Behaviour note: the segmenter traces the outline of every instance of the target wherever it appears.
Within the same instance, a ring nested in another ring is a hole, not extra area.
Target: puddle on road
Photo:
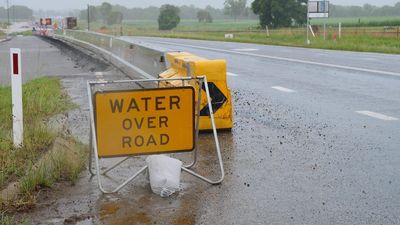
[[[209,203],[205,199],[204,195],[207,195],[208,189],[217,187],[199,180],[187,174],[182,172],[181,179],[182,190],[167,198],[163,198],[151,192],[150,184],[143,177],[124,188],[119,194],[101,196],[97,202],[98,217],[101,223],[113,225],[132,224],[142,224],[146,225],[155,224],[190,225],[196,224],[197,218],[209,207]],[[211,176],[214,180],[219,176],[218,171],[213,134],[202,134],[200,140],[201,145],[200,152],[201,152],[197,166],[198,171],[205,176]],[[221,143],[227,150],[223,151],[223,157],[226,159],[233,159],[232,145],[233,141],[232,133],[225,132],[220,134]],[[182,152],[173,156],[187,161],[188,157],[183,157]],[[230,171],[230,165],[226,165],[225,170]]]
[[[101,197],[97,204],[99,208],[99,219],[104,224],[116,225],[129,224],[137,225],[142,224],[148,225],[153,224],[171,224],[190,225],[195,224],[197,212],[202,203],[201,202],[198,194],[202,192],[201,190],[204,185],[192,185],[185,190],[175,194],[168,198],[163,198],[150,192],[150,187],[144,188],[138,188],[137,192],[131,193],[127,197],[125,192],[118,200],[109,200],[108,197]]]

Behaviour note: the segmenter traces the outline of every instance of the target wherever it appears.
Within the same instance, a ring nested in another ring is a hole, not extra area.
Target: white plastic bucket
[[[146,162],[148,166],[150,185],[153,192],[163,197],[167,197],[171,195],[180,189],[180,179],[182,163],[181,161],[164,155],[153,155],[146,158]]]

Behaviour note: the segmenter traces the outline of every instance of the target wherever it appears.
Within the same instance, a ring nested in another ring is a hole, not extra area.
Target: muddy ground
[[[146,176],[142,175],[124,188],[118,194],[104,195],[99,191],[96,177],[92,177],[87,170],[83,171],[77,183],[73,186],[61,183],[50,190],[41,191],[39,195],[39,203],[33,211],[20,214],[19,216],[29,218],[33,224],[179,224],[185,225],[198,224],[399,224],[398,208],[399,184],[395,171],[389,174],[385,174],[377,168],[393,165],[396,159],[381,153],[385,150],[368,138],[370,131],[364,126],[345,124],[361,134],[355,139],[344,132],[343,127],[320,118],[318,113],[284,104],[275,99],[248,88],[236,88],[232,90],[235,121],[232,131],[219,134],[225,169],[225,181],[220,185],[209,185],[187,174],[182,175],[182,190],[168,198],[162,198],[152,193]],[[88,143],[89,126],[86,81],[100,79],[125,79],[126,77],[117,70],[100,61],[80,60],[80,52],[65,50],[64,46],[56,45],[61,54],[59,60],[73,61],[80,73],[60,73],[64,87],[79,108],[68,113],[66,130],[84,143]],[[196,168],[200,173],[214,177],[218,176],[211,134],[201,134],[199,163]],[[143,164],[143,158],[132,158],[102,179],[107,189],[113,187],[131,174]],[[111,165],[110,161],[102,160],[102,168]]]

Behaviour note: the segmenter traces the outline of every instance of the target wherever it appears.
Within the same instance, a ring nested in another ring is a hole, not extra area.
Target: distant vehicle
[[[40,25],[45,26],[49,25],[50,27],[52,24],[52,19],[50,18],[44,18],[46,19],[40,18]]]
[[[65,28],[68,29],[73,29],[77,27],[77,18],[75,17],[66,17],[65,20]]]

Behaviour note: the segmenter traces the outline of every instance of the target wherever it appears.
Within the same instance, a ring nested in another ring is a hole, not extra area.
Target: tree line
[[[333,17],[364,17],[377,16],[375,17],[382,16],[400,16],[400,2],[398,2],[393,6],[385,6],[379,7],[368,4],[364,4],[363,6],[346,6],[334,5],[330,5],[330,16]]]
[[[296,26],[304,24],[306,20],[306,5],[307,0],[252,0],[249,8],[247,0],[226,0],[222,6],[224,8],[214,8],[210,6],[203,8],[198,8],[193,5],[176,7],[179,10],[172,10],[178,13],[179,19],[196,19],[200,22],[213,22],[213,20],[226,19],[232,19],[236,20],[245,19],[259,19],[261,28],[267,26],[275,27]],[[124,20],[157,20],[160,15],[160,7],[134,8],[130,8],[120,5],[115,5],[105,2],[98,6],[90,6],[90,21],[101,21],[106,24],[110,24],[120,23]],[[379,7],[368,4],[361,6],[343,6],[330,4],[330,17],[357,17],[380,16],[400,16],[400,1],[392,6],[385,6]],[[33,19],[34,11],[26,6],[14,5],[10,7],[10,19],[21,19],[28,20]],[[87,8],[79,11],[71,11],[68,16],[76,15],[83,20],[87,20]],[[7,9],[0,6],[0,19],[7,19]],[[36,15],[44,13],[35,12]],[[64,12],[60,15],[66,14]]]
[[[98,6],[94,6],[92,5],[87,8],[89,9],[82,10],[80,11],[79,18],[85,20],[89,19],[89,20],[93,22],[96,21],[101,21],[106,24],[110,25],[115,24],[120,24],[124,18],[124,14],[119,10],[114,8],[114,6],[107,2],[103,2],[102,4]]]
[[[11,7],[10,5],[9,12],[10,20],[12,21],[13,19],[24,20],[29,20],[33,19],[33,10],[25,6],[17,5],[12,5]],[[7,9],[4,7],[0,7],[0,19],[4,20],[7,19]]]
[[[227,9],[221,8],[221,9],[208,6],[204,8],[200,8],[193,5],[184,5],[182,6],[176,6],[179,10],[179,15],[181,19],[198,19],[198,12],[205,12],[210,15],[202,14],[208,17],[209,21],[213,19],[230,19],[234,17],[225,10]],[[152,6],[144,8],[128,8],[121,5],[117,4],[112,6],[112,11],[121,12],[124,20],[157,20],[160,13],[160,7],[156,7]],[[244,11],[240,12],[238,16],[234,15],[238,19],[256,19],[258,18],[252,11],[250,7],[245,7]],[[87,20],[87,9],[82,9],[79,14],[79,18],[83,20]],[[101,6],[90,6],[90,10],[96,15],[100,15],[99,10]],[[92,19],[99,20],[98,16],[93,16],[96,18],[89,18]]]
[[[259,19],[261,28],[268,26],[276,28],[277,27],[299,26],[306,23],[307,0],[255,0],[251,2],[250,7],[248,7],[247,0],[226,0],[221,9],[208,6],[202,9],[191,5],[177,6],[172,10],[169,6],[169,12],[178,14],[179,19],[196,19],[200,22],[211,22],[217,19]],[[106,2],[99,6],[90,6],[91,15],[89,19],[93,21],[102,20],[108,24],[115,22],[120,22],[122,18],[128,20],[157,20],[164,6],[158,7],[136,8],[130,8],[120,5],[113,5]],[[330,4],[330,17],[352,17],[375,16],[400,16],[400,2],[392,6],[388,6],[378,7],[367,4],[363,6],[342,6]],[[87,20],[87,10],[81,10],[79,18]],[[114,12],[120,12],[118,16],[114,13],[114,19],[104,12],[105,6],[108,13]],[[172,17],[167,14],[167,18]],[[106,19],[110,17],[110,20]]]

